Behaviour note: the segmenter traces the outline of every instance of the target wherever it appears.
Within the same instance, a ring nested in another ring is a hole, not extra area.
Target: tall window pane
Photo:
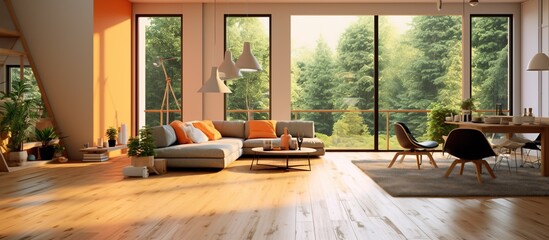
[[[243,72],[243,77],[239,79],[227,81],[227,86],[231,89],[232,93],[225,95],[226,113],[225,119],[231,120],[270,119],[270,16],[251,16],[226,16],[225,21],[226,25],[225,32],[226,40],[225,44],[227,49],[230,50],[235,61],[239,57],[242,52],[244,42],[250,42],[253,53],[264,70],[256,72]]]
[[[510,16],[473,16],[471,19],[471,36],[472,64],[471,68],[472,76],[472,95],[476,104],[476,108],[480,111],[488,110],[492,115],[497,105],[501,104],[504,110],[509,110],[511,101],[510,94],[510,86],[511,80],[510,73],[510,36],[510,32],[511,20]]]
[[[138,36],[138,65],[138,126],[153,126],[162,124],[166,124],[176,119],[181,119],[181,102],[182,64],[181,62],[182,16],[138,16],[137,32]]]
[[[327,149],[373,149],[373,114],[374,80],[374,16],[292,16],[291,21],[292,53],[292,111],[294,119],[315,121],[315,129],[319,138],[323,139]]]
[[[461,16],[379,16],[379,70],[380,74],[379,79],[379,149],[384,150],[401,148],[394,135],[393,122],[398,121],[406,123],[413,133],[415,137],[421,139],[430,138],[429,133],[427,111],[439,107],[458,109],[461,101],[462,71]]]

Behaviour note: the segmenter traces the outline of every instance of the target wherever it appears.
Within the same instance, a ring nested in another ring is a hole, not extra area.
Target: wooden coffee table
[[[273,167],[274,168],[279,168],[287,170],[291,169],[298,170],[311,171],[310,154],[316,152],[316,150],[312,148],[302,147],[301,150],[264,150],[263,147],[256,147],[251,149],[254,153],[254,157],[251,164],[250,169],[252,169],[255,161],[256,165]],[[286,164],[285,166],[271,165],[263,164],[259,164],[259,155],[272,156],[285,156]],[[303,156],[306,155],[307,157],[309,169],[296,168],[296,167],[305,166],[307,165],[289,165],[289,160],[290,156]]]

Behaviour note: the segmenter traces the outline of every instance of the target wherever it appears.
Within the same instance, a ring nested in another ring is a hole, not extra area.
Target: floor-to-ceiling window
[[[314,121],[317,137],[323,139],[327,148],[348,149],[373,149],[373,130],[374,68],[374,16],[292,16],[291,21],[292,52],[291,56],[292,80],[292,118],[297,119]]]
[[[270,60],[270,16],[264,15],[225,15],[225,48],[230,50],[235,62],[242,53],[244,42],[249,42],[254,55],[263,69],[262,71],[250,72],[242,72],[242,77],[237,79],[226,81],[227,86],[231,89],[232,93],[225,95],[225,119],[231,120],[270,119]]]
[[[150,126],[165,124],[177,119],[181,119],[181,102],[182,64],[181,60],[182,40],[182,15],[137,15],[137,77],[138,81],[137,88],[138,92],[137,101],[138,128],[145,125]]]
[[[461,38],[462,20],[460,16],[379,16],[379,150],[397,149],[401,147],[394,137],[393,123],[397,121],[406,123],[416,138],[423,139],[428,133],[428,111],[435,107],[446,107],[458,110],[461,102],[462,73],[462,43]]]
[[[512,82],[511,73],[512,59],[511,54],[512,45],[511,38],[512,20],[511,16],[491,15],[472,15],[471,20],[471,95],[475,103],[479,115],[486,114],[493,114],[499,104],[504,111],[511,110],[512,104]]]
[[[456,16],[291,16],[292,54],[292,118],[315,121],[317,136],[323,139],[328,149],[376,149],[385,150],[400,148],[392,132],[392,122],[399,121],[407,123],[420,139],[426,133],[428,110],[435,104],[444,104],[458,109],[461,98],[461,18]],[[378,117],[375,118],[375,97],[377,93],[378,99]],[[376,83],[376,61],[378,75]],[[375,41],[377,21],[377,42]]]

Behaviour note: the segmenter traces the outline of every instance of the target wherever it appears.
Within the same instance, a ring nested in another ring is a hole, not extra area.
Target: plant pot
[[[61,163],[65,163],[69,161],[68,160],[66,157],[62,156],[61,157],[57,157],[57,161]]]
[[[131,165],[135,167],[143,167],[141,166],[152,167],[154,164],[154,156],[146,156],[140,157],[132,156],[131,159]]]
[[[25,151],[21,151],[17,152],[9,152],[8,159],[8,166],[11,167],[23,166],[26,162],[28,157],[28,153]]]
[[[116,145],[116,140],[108,140],[108,147],[115,147]]]
[[[52,159],[55,152],[55,150],[54,146],[47,146],[45,147],[41,147],[37,150],[39,150],[40,158],[42,160],[50,160]]]

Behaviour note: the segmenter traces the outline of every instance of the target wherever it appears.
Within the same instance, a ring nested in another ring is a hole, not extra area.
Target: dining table
[[[540,171],[541,175],[545,177],[549,176],[549,151],[548,153],[549,145],[549,124],[539,122],[527,124],[514,124],[510,123],[504,124],[480,123],[474,122],[448,122],[448,121],[444,123],[456,125],[460,128],[470,128],[479,130],[485,133],[506,133],[510,135],[517,133],[541,133],[541,152]]]

